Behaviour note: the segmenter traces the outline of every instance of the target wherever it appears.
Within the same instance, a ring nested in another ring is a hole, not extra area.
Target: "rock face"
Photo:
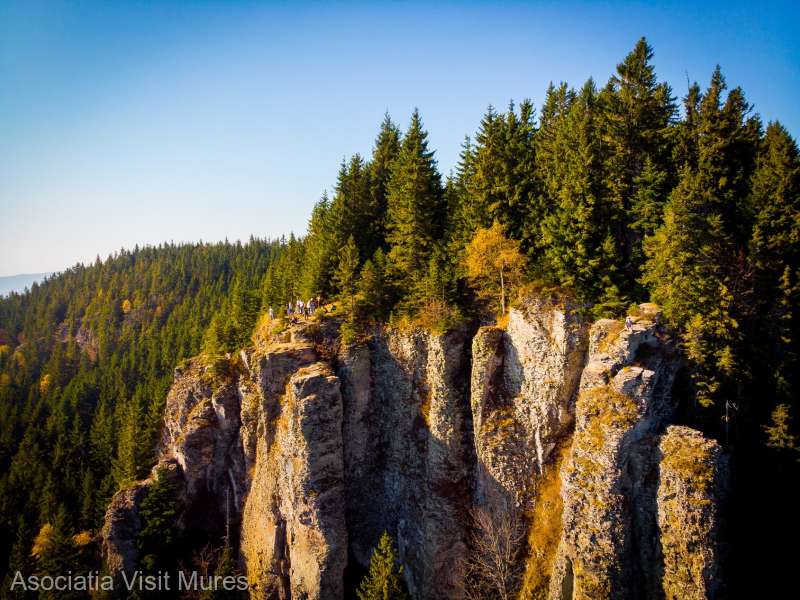
[[[576,407],[576,426],[569,458],[562,469],[562,535],[551,581],[550,598],[590,599],[654,597],[659,583],[659,552],[656,519],[657,439],[675,409],[670,389],[678,366],[676,354],[660,339],[656,314],[646,314],[634,321],[630,329],[616,321],[600,320],[591,327],[588,361],[582,375]]]
[[[704,438],[699,432],[685,427],[671,426],[661,439],[659,447],[661,456],[658,491],[658,523],[663,551],[663,593],[668,600],[678,599],[695,600],[717,597],[721,588],[719,533],[721,504],[724,500],[727,475],[727,462],[718,443]]]
[[[289,380],[271,438],[258,445],[252,486],[244,508],[242,527],[242,554],[250,582],[255,588],[257,597],[268,597],[276,590],[279,597],[338,598],[343,597],[343,577],[347,559],[347,534],[344,517],[345,501],[341,430],[342,404],[338,380],[327,365],[318,362],[296,371]]]
[[[236,368],[227,360],[207,361],[196,357],[175,370],[175,382],[167,396],[160,452],[160,462],[174,460],[181,468],[186,496],[189,500],[186,513],[189,528],[222,532],[230,515],[239,515],[247,485],[242,443],[239,437],[241,397],[238,390]]]
[[[456,331],[440,335],[420,330],[377,329],[358,344],[340,345],[336,331],[299,327],[224,359],[196,358],[177,369],[167,403],[159,466],[168,466],[179,485],[184,509],[182,525],[218,537],[230,526],[239,548],[239,568],[249,578],[251,599],[339,599],[352,596],[345,574],[363,569],[384,530],[395,537],[408,588],[413,599],[464,599],[464,566],[471,554],[471,509],[523,515],[533,535],[526,568],[536,570],[535,591],[555,599],[710,598],[719,591],[719,505],[724,500],[725,460],[719,445],[684,427],[670,427],[675,409],[672,386],[680,360],[659,324],[657,308],[644,304],[628,328],[621,321],[603,320],[590,324],[566,306],[532,300],[510,311],[508,326]],[[138,509],[151,479],[114,496],[102,535],[105,561],[112,572],[135,569]]]
[[[418,330],[409,332],[379,333],[366,345],[345,349],[340,365],[345,403],[345,456],[348,497],[347,515],[353,555],[365,566],[383,531],[390,531],[396,538],[409,590],[418,598],[458,598],[460,583],[454,569],[466,552],[466,514],[470,505],[471,431],[467,384],[469,377],[468,335],[461,331],[439,336]]]
[[[139,515],[139,505],[146,495],[148,485],[138,485],[133,488],[121,491],[114,495],[106,513],[104,525],[101,532],[102,546],[102,551],[109,573],[116,574],[121,572],[132,573],[136,568],[139,555],[136,543],[136,539],[141,527]]]
[[[479,330],[473,341],[473,360],[471,384],[471,401],[477,458],[476,499],[478,504],[498,511],[511,504],[529,509],[534,496],[535,482],[556,445],[571,429],[574,419],[575,392],[581,375],[587,343],[587,326],[581,318],[565,309],[532,302],[519,309],[510,310],[508,329],[504,331],[494,327],[485,327]]]

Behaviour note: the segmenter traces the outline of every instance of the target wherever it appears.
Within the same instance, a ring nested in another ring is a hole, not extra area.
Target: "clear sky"
[[[720,63],[730,85],[741,85],[763,120],[780,119],[796,137],[800,131],[800,11],[797,2],[652,2],[412,3],[120,2],[0,2],[0,275],[58,270],[134,244],[261,237],[304,231],[311,206],[333,184],[341,158],[355,152],[368,154],[385,110],[404,127],[414,106],[420,109],[443,173],[453,168],[464,134],[472,134],[488,104],[504,108],[510,99],[532,98],[539,106],[548,82],[565,80],[578,87],[590,75],[602,84],[642,34],[654,45],[657,71],[679,97],[685,92],[687,77],[705,84],[715,64]]]

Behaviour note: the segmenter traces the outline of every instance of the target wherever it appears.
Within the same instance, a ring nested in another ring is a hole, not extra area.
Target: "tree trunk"
[[[503,270],[501,267],[500,271],[501,293],[501,304],[502,316],[506,315],[505,314],[505,298],[504,279]]]

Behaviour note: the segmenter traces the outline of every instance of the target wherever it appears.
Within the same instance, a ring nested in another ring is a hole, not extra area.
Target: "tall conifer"
[[[401,289],[413,289],[416,278],[425,270],[434,245],[443,235],[446,214],[442,185],[433,151],[428,150],[427,133],[423,128],[419,112],[414,110],[408,130],[403,137],[400,152],[392,165],[387,197],[388,205],[388,228],[387,239],[390,245],[389,260],[396,283]]]

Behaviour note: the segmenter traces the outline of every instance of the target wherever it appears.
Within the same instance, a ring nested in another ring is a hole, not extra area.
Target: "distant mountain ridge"
[[[6,296],[13,292],[17,292],[21,293],[35,283],[43,281],[47,277],[53,274],[51,271],[46,273],[26,274],[21,274],[9,276],[0,276],[0,296]]]

